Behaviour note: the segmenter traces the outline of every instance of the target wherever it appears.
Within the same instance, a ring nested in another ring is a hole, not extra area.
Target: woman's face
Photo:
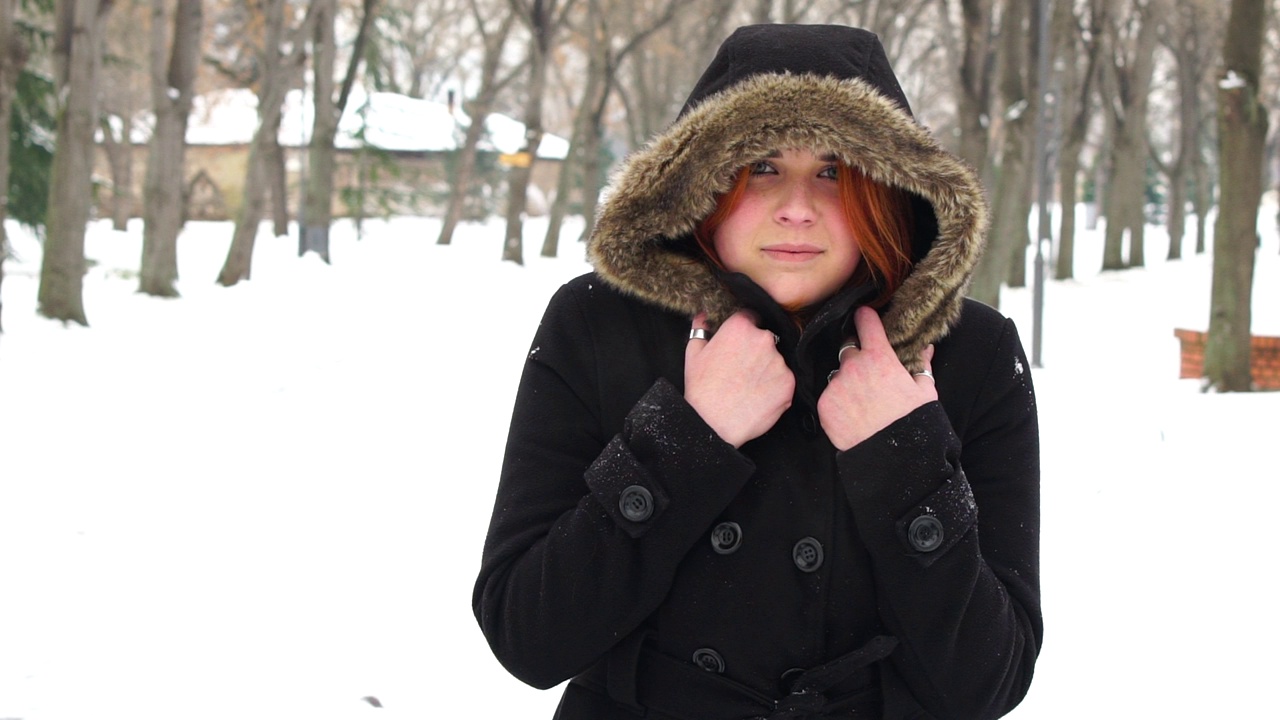
[[[797,309],[825,300],[848,281],[862,256],[840,202],[837,175],[840,165],[830,156],[819,156],[807,150],[785,150],[772,153],[749,168],[750,176],[740,201],[716,230],[712,241],[721,261],[729,271],[744,273],[768,292],[773,299],[786,308]]]

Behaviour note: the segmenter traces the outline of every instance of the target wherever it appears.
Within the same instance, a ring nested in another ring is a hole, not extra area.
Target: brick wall
[[[1280,337],[1266,336],[1251,336],[1251,372],[1254,385],[1258,390],[1280,390]],[[1204,376],[1204,351],[1208,333],[1184,329],[1175,329],[1174,334],[1181,342],[1181,378],[1198,378]]]

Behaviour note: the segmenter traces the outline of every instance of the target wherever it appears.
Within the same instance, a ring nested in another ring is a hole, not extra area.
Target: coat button
[[[653,500],[651,492],[642,486],[632,485],[623,490],[619,503],[619,507],[623,517],[632,522],[642,522],[650,518],[653,512]]]
[[[819,425],[817,418],[812,413],[806,413],[802,418],[801,422],[802,428],[806,434],[813,436],[817,436]]]
[[[823,564],[823,548],[817,540],[811,537],[805,537],[796,543],[793,549],[793,560],[798,568],[804,572],[814,572]]]
[[[937,550],[943,542],[944,532],[942,524],[937,518],[931,515],[921,515],[911,522],[908,531],[908,540],[911,546],[918,552],[927,553]]]
[[[740,546],[742,539],[741,527],[736,522],[722,522],[713,529],[711,535],[711,544],[716,553],[724,555],[734,553]]]
[[[725,666],[723,659],[718,652],[710,648],[699,648],[693,654],[693,661],[695,665],[708,672],[723,673]]]

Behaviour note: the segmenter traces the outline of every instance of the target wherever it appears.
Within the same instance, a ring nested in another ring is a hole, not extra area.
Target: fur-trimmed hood
[[[848,27],[767,25],[739,29],[724,44],[679,117],[666,131],[622,162],[603,201],[587,251],[599,276],[625,292],[689,316],[705,310],[716,323],[741,306],[708,263],[693,259],[692,231],[715,208],[717,196],[729,189],[738,170],[778,149],[795,148],[830,154],[875,180],[915,194],[914,268],[884,313],[885,328],[900,357],[912,363],[924,346],[943,337],[959,315],[965,291],[984,244],[987,208],[977,179],[968,166],[945,150],[914,120],[875,35]]]

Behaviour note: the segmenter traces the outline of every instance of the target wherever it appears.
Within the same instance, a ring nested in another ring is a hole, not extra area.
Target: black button
[[[741,527],[736,522],[722,522],[713,529],[711,535],[711,544],[716,553],[724,555],[734,553],[740,546],[742,539]]]
[[[708,672],[723,673],[725,666],[723,659],[718,652],[710,648],[699,648],[693,654],[693,661],[695,665]]]
[[[811,537],[805,537],[796,543],[793,549],[793,559],[797,567],[804,572],[812,572],[818,569],[823,563],[823,548],[817,540]]]
[[[817,434],[819,425],[817,420],[812,414],[806,413],[802,418],[801,422],[803,430],[808,434],[812,436]]]
[[[797,680],[806,672],[804,668],[794,667],[783,672],[778,681],[779,690],[785,695],[791,693]]]
[[[937,518],[931,515],[921,515],[911,522],[908,531],[908,541],[915,550],[925,553],[937,550],[943,542],[944,532],[942,524]]]
[[[641,522],[650,518],[653,512],[653,501],[652,494],[645,487],[633,485],[623,489],[619,503],[619,507],[623,517],[632,522]]]

